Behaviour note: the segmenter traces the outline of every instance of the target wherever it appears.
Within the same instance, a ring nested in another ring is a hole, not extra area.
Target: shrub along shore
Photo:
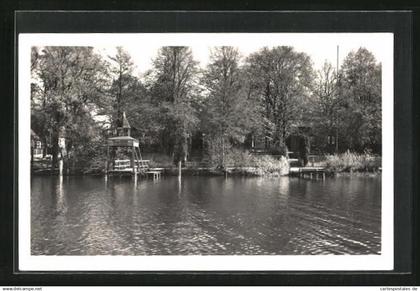
[[[221,166],[214,161],[205,163],[201,161],[188,163],[182,166],[182,175],[196,175],[219,176],[225,175],[250,176],[285,176],[289,174],[290,166],[288,160],[284,157],[278,158],[268,155],[254,155],[248,152],[235,153],[235,154],[226,156],[225,166]],[[335,155],[327,155],[318,162],[312,165],[318,167],[323,167],[327,173],[331,175],[347,173],[352,174],[376,174],[381,172],[381,157],[367,153],[361,154],[346,152],[346,153]],[[178,169],[174,164],[170,162],[170,158],[162,155],[150,154],[145,156],[150,162],[150,167],[164,168],[164,175],[178,175]],[[93,161],[84,167],[75,167],[64,173],[66,175],[104,175],[104,160],[99,161]],[[49,160],[33,161],[32,174],[47,175],[58,175],[58,169],[53,170],[49,165]]]
[[[382,168],[382,160],[381,156],[373,155],[369,153],[362,154],[358,154],[349,152],[344,152],[346,153],[335,155],[327,155],[324,160],[320,165],[325,167],[325,171],[332,173],[377,173],[381,172]]]

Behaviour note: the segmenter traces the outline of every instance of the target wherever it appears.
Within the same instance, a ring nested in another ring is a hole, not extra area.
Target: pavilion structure
[[[139,144],[139,140],[131,137],[131,128],[124,111],[121,126],[116,128],[116,136],[107,139],[107,152],[105,175],[114,174],[121,175],[130,174],[137,178],[137,174],[148,175],[152,175],[154,179],[161,177],[162,168],[149,168],[149,160],[142,160]],[[125,157],[129,156],[129,159],[116,159],[119,149],[123,149],[122,151],[125,155]]]
[[[128,174],[137,175],[137,173],[141,172],[145,165],[149,161],[142,160],[141,155],[139,144],[139,140],[131,137],[131,127],[128,121],[124,111],[121,126],[117,128],[116,132],[116,136],[107,139],[107,148],[106,167],[105,171],[106,175],[111,174]],[[129,155],[129,159],[115,159],[119,148],[122,148],[125,153]]]

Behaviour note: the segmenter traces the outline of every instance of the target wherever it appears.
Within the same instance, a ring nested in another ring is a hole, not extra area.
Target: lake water
[[[33,177],[31,181],[31,255],[264,255],[353,254],[379,254],[381,250],[381,177],[351,177],[328,178],[324,181],[283,177],[279,178],[219,177],[183,177],[181,185],[176,177],[165,177],[157,181],[139,179],[137,185],[129,178],[109,178],[107,182],[101,177]]]

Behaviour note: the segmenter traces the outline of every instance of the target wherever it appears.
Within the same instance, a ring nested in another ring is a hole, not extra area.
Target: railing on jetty
[[[149,164],[150,160],[134,160],[135,171],[134,172],[131,163],[132,162],[128,159],[123,159],[121,160],[116,160],[114,161],[112,169],[109,170],[109,173],[114,174],[133,174],[133,172],[137,174],[144,175],[149,175],[153,176],[154,180],[160,178],[162,173],[164,169],[162,168],[150,168]]]
[[[116,170],[128,170],[128,169],[132,170],[131,163],[132,162],[128,159],[124,159],[122,160],[115,160],[114,163],[113,169]],[[144,169],[149,169],[149,160],[134,160],[135,166],[137,171],[146,170]]]

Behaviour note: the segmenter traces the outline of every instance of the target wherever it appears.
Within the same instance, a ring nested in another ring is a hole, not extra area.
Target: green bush
[[[332,172],[374,172],[378,171],[381,166],[381,157],[370,154],[372,153],[367,152],[363,154],[352,153],[348,151],[344,153],[337,155],[330,155],[326,156],[325,165],[326,169]]]
[[[269,155],[253,155],[248,151],[232,147],[225,151],[224,160],[225,161],[224,166],[226,168],[234,168],[233,171],[239,174],[254,175],[260,176],[263,175],[287,175],[289,171],[289,164],[286,158],[282,157],[279,159]],[[211,166],[216,167],[221,166],[220,153],[219,153],[214,157],[210,157]]]
[[[254,161],[254,157],[247,151],[242,150],[234,148],[231,148],[226,151],[224,161],[225,159],[225,166],[236,167],[240,167],[253,166]]]
[[[256,167],[260,169],[265,173],[263,174],[273,174],[275,173],[281,175],[287,175],[289,172],[289,164],[286,158],[283,156],[279,159],[277,159],[271,156],[267,155],[262,155],[264,156],[254,156],[254,159]]]
[[[70,157],[69,161],[70,173],[79,174],[77,173],[92,174],[97,174],[105,172],[106,150],[101,141],[92,141],[92,142],[81,146],[76,149]]]

